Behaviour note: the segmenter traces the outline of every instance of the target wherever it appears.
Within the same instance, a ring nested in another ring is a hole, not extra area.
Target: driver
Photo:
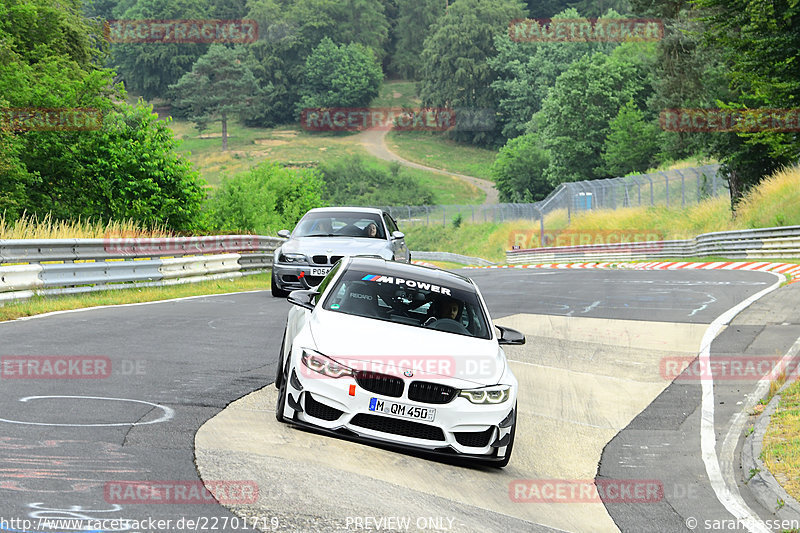
[[[438,301],[438,312],[437,314],[439,319],[446,319],[457,320],[460,309],[460,303],[453,299],[444,297]]]
[[[366,226],[365,231],[365,236],[369,238],[373,238],[376,237],[378,228],[376,224],[371,222]]]

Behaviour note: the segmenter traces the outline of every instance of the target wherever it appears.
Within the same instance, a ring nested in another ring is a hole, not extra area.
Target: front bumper
[[[478,459],[485,462],[501,461],[505,456],[514,419],[513,409],[516,401],[516,390],[512,389],[509,399],[501,404],[472,404],[465,398],[457,397],[445,404],[422,403],[409,399],[407,385],[401,397],[390,397],[368,391],[359,386],[354,378],[346,377],[335,379],[315,375],[309,371],[301,372],[292,368],[287,381],[287,403],[284,413],[285,419],[301,426],[310,427],[353,440],[376,442],[394,448],[414,448],[434,455]],[[371,398],[437,410],[433,422],[411,420],[369,410]],[[350,395],[351,385],[355,385],[354,395]]]
[[[302,272],[309,286],[313,287],[319,284],[325,276],[312,275],[313,270],[324,268],[329,270],[331,266],[292,265],[277,264],[273,264],[273,273],[277,287],[282,290],[289,291],[307,289],[299,280],[299,277]]]

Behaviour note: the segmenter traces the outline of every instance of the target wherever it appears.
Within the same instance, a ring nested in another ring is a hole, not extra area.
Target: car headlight
[[[279,256],[279,263],[298,264],[308,264],[308,259],[306,255],[297,253],[289,253],[285,254],[281,253]]]
[[[467,399],[474,404],[499,404],[508,400],[510,395],[510,386],[504,385],[495,386],[476,389],[462,390],[458,395]]]
[[[348,367],[344,366],[330,358],[312,350],[304,349],[301,358],[304,365],[311,370],[331,378],[349,377],[353,377],[353,371]]]

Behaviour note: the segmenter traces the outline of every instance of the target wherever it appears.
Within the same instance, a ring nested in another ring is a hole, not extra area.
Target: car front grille
[[[404,383],[402,379],[396,377],[378,373],[366,371],[357,371],[355,377],[357,382],[360,387],[368,391],[373,393],[391,397],[401,397],[404,390]]]
[[[364,414],[358,414],[351,420],[351,424],[357,426],[381,432],[413,438],[435,441],[444,441],[445,439],[443,431],[437,427],[410,421],[374,415]]]
[[[343,256],[331,256],[330,259],[330,264],[334,264],[343,258]]]
[[[328,257],[325,255],[314,255],[312,258],[313,263],[319,265],[327,265],[328,263]]]
[[[333,408],[315,400],[310,393],[306,393],[305,398],[305,410],[306,414],[312,417],[328,421],[332,421],[337,419],[342,415],[343,411]]]
[[[410,400],[432,404],[446,404],[453,400],[457,393],[456,389],[446,385],[421,381],[413,381],[409,387],[408,396]]]
[[[494,427],[491,427],[486,430],[481,432],[454,432],[454,436],[457,442],[463,446],[478,447],[486,447],[489,443],[494,431]]]

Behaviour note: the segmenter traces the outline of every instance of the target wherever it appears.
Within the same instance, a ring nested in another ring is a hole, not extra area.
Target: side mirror
[[[511,328],[495,325],[496,328],[501,332],[497,342],[502,345],[523,345],[526,341],[525,336],[520,332]]]
[[[290,236],[290,231],[285,229],[277,231],[277,235],[280,237],[288,239]]]
[[[392,238],[396,240],[399,239],[403,239],[405,236],[403,232],[398,231],[394,231],[393,233],[392,231]]]
[[[319,292],[315,290],[297,290],[291,292],[288,297],[288,301],[292,304],[311,310],[313,310],[315,306],[313,299]]]

